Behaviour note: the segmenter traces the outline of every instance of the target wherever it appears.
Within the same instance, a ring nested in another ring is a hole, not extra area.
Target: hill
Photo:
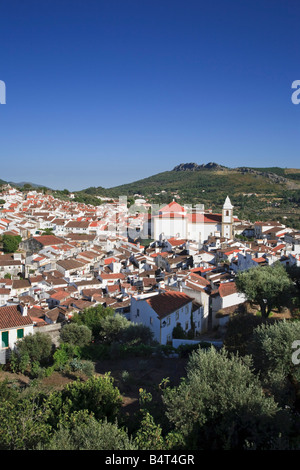
[[[96,187],[87,188],[79,193],[95,196],[112,197],[127,196],[132,202],[135,195],[144,196],[150,203],[165,204],[174,198],[183,204],[195,204],[203,203],[205,207],[220,211],[227,195],[229,195],[239,217],[248,220],[266,220],[272,218],[294,226],[300,229],[300,169],[284,169],[279,167],[261,168],[242,167],[230,168],[211,162],[206,164],[188,163],[182,163],[176,166],[172,170],[159,173],[137,181],[110,188]]]

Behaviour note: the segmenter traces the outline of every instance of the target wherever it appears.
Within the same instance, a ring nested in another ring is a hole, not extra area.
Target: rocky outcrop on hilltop
[[[275,183],[284,184],[290,183],[290,180],[274,173],[261,171],[252,169],[247,167],[239,167],[241,168],[236,168],[236,171],[238,171],[244,174],[246,173],[250,173],[259,176],[266,178],[267,178],[272,181],[271,182]]]
[[[201,164],[201,165],[194,163],[182,163],[174,167],[173,171],[198,171],[203,169],[222,170],[227,168],[225,167],[213,162],[209,162],[208,164]]]

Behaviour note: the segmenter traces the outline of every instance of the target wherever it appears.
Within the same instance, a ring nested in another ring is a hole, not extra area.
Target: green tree
[[[135,446],[125,430],[118,427],[117,423],[110,423],[106,420],[98,421],[92,416],[82,412],[73,413],[69,422],[60,425],[58,429],[53,435],[49,443],[44,448],[44,450],[131,450],[137,450]]]
[[[50,411],[46,403],[40,403],[36,396],[31,396],[13,401],[7,400],[0,401],[0,413],[1,417],[0,424],[0,449],[5,450],[29,450],[36,449],[40,442],[47,442],[51,431],[51,427],[47,422]]]
[[[277,307],[279,308],[288,305],[292,288],[292,283],[284,267],[280,263],[276,263],[272,266],[254,267],[248,270],[239,272],[236,278],[236,285],[239,292],[244,293],[249,301],[259,304],[263,318],[267,318],[270,314],[273,308]]]
[[[19,357],[26,355],[26,357],[28,356],[31,362],[37,362],[41,364],[47,363],[51,360],[52,350],[53,347],[51,337],[46,333],[41,332],[37,332],[33,334],[28,334],[21,339],[17,341],[16,346],[16,351]]]
[[[300,401],[300,371],[297,356],[293,361],[293,354],[297,352],[293,345],[295,345],[299,348],[298,342],[300,339],[300,321],[284,320],[279,320],[271,324],[263,324],[254,329],[251,341],[248,346],[248,353],[253,357],[253,364],[261,379],[263,386],[271,392],[279,403],[294,406],[296,400]]]
[[[159,450],[164,449],[165,444],[164,439],[162,435],[162,429],[160,425],[156,425],[152,416],[148,411],[144,411],[143,416],[143,420],[142,418],[141,424],[136,434],[134,442],[137,446],[139,450]]]
[[[240,313],[230,317],[226,325],[226,331],[224,337],[224,345],[227,351],[234,353],[237,353],[242,356],[248,354],[249,342],[252,340],[253,332],[257,327],[263,323],[268,322],[272,322],[274,321],[272,317],[265,319],[260,316],[257,316],[250,313]]]
[[[17,251],[20,243],[22,240],[23,239],[19,236],[17,236],[5,234],[2,237],[3,251],[6,253],[13,253]]]
[[[60,333],[60,338],[62,342],[73,344],[71,345],[82,347],[91,343],[92,337],[92,332],[90,328],[85,325],[81,325],[76,323],[70,323],[63,326]]]
[[[53,235],[53,228],[45,228],[47,229],[43,229],[42,235]]]
[[[178,387],[167,388],[162,397],[166,406],[166,415],[172,424],[175,432],[180,434],[185,441],[186,448],[190,450],[212,449],[268,449],[277,444],[283,445],[283,441],[289,430],[288,421],[272,397],[265,396],[258,378],[252,371],[252,365],[249,357],[240,358],[229,354],[224,350],[217,352],[214,347],[207,350],[199,349],[191,354],[187,368],[187,376]]]
[[[75,313],[72,318],[72,322],[80,325],[84,325],[91,329],[93,337],[96,338],[98,337],[101,330],[101,322],[103,318],[114,315],[114,309],[107,307],[106,309],[103,305],[99,304],[94,307],[90,307],[85,309],[79,313]]]
[[[52,393],[50,398],[52,414],[51,415],[52,425],[55,426],[67,416],[69,416],[73,413],[82,410],[86,410],[94,415],[97,420],[101,420],[106,419],[111,422],[114,422],[120,409],[122,401],[118,388],[113,385],[113,380],[108,373],[103,377],[92,377],[83,382],[77,380],[69,384],[61,391]]]
[[[150,345],[153,341],[153,333],[151,329],[147,326],[139,323],[135,323],[131,322],[128,327],[123,330],[123,342],[132,345]]]
[[[100,321],[100,327],[99,337],[102,342],[110,344],[114,342],[121,342],[123,338],[124,331],[130,326],[130,322],[121,314],[116,314],[113,316],[109,316],[103,317]]]

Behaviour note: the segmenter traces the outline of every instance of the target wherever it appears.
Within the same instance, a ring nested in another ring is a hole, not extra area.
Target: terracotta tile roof
[[[39,236],[33,237],[33,238],[44,246],[57,245],[66,243],[65,242],[65,241],[53,235],[41,235],[43,236]]]
[[[180,246],[186,243],[187,240],[183,239],[170,238],[170,239],[166,240],[173,246]]]
[[[8,288],[0,288],[0,295],[10,295],[11,290]]]
[[[221,297],[225,297],[226,296],[231,295],[238,292],[237,289],[235,282],[224,282],[226,283],[221,283],[218,290]]]
[[[195,213],[191,213],[193,214],[188,214],[188,221],[192,223],[206,223],[210,224],[221,223],[222,221],[222,215],[220,214],[213,214],[211,213],[207,214]]]
[[[32,319],[28,316],[22,316],[19,306],[15,305],[9,306],[0,307],[0,328],[1,330],[19,327],[24,326],[33,325]]]
[[[190,275],[189,273],[189,277],[191,281],[194,281],[198,283],[204,287],[210,286],[210,282],[207,279],[200,275],[195,273],[191,273]]]
[[[102,279],[125,279],[125,275],[122,273],[113,273],[109,274],[101,272],[99,275]]]
[[[88,221],[71,221],[67,223],[66,227],[69,228],[88,228],[90,224],[90,222]]]
[[[18,280],[13,280],[12,287],[14,289],[19,289],[30,288],[31,286],[31,284],[29,280],[27,279],[22,279]]]
[[[181,292],[167,291],[148,298],[146,301],[149,305],[157,314],[159,318],[163,318],[173,312],[193,301],[193,298]]]
[[[85,264],[74,259],[67,259],[65,260],[61,260],[57,261],[57,265],[61,266],[62,268],[66,270],[79,269],[85,266]]]
[[[172,202],[162,208],[159,212],[162,213],[172,213],[177,212],[175,213],[185,212],[185,211],[184,207],[179,204],[175,201],[172,201]]]

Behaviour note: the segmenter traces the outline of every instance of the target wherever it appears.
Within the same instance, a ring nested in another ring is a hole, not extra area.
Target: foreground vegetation
[[[175,351],[171,346],[160,346],[154,342],[149,328],[130,322],[109,308],[99,305],[74,316],[71,322],[62,326],[59,346],[54,347],[47,333],[38,332],[20,339],[17,349],[12,353],[10,363],[4,367],[8,377],[22,374],[28,378],[27,384],[21,386],[7,378],[0,383],[0,407],[2,419],[0,423],[0,450],[133,450],[272,449],[299,449],[300,375],[297,350],[293,349],[294,342],[300,339],[300,320],[278,320],[250,315],[236,315],[229,323],[223,349],[218,350],[206,343],[182,348],[176,351],[179,357],[186,357],[186,373],[176,385],[169,376],[153,386],[151,392],[143,386],[139,386],[139,404],[130,416],[122,411],[123,391],[116,385],[109,370],[101,375],[95,373],[95,361],[115,360],[126,357],[137,357],[137,363],[155,355],[158,360]],[[70,382],[59,388],[41,386],[44,379],[54,374],[70,377]],[[125,370],[122,376],[124,385],[130,378]]]

